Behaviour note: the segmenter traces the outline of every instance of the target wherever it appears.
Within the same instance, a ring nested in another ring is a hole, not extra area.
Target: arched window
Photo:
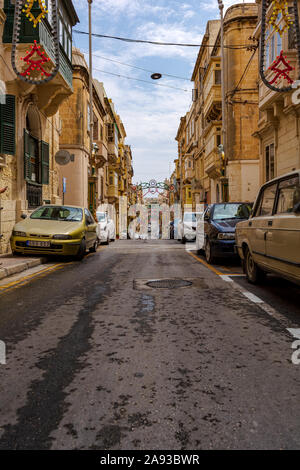
[[[42,138],[41,122],[38,108],[31,103],[28,108],[25,121],[24,138],[24,177],[27,183],[27,193],[28,207],[33,208],[42,204],[42,184],[49,184],[49,144],[43,141]]]

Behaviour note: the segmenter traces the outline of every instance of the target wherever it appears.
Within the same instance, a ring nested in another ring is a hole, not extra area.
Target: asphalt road
[[[264,299],[261,305],[241,291],[247,287],[243,278],[233,277],[235,282],[227,282],[176,241],[129,241],[123,240],[102,248],[79,263],[66,263],[39,276],[13,283],[0,291],[0,339],[7,344],[7,364],[0,366],[0,449],[279,449],[300,449],[300,366],[291,362],[293,338],[287,328],[300,328],[299,288],[281,282],[272,292],[272,285],[256,288],[254,293]],[[192,281],[192,286],[176,289],[154,289],[146,285],[147,280],[178,278]],[[229,273],[239,267],[226,266],[215,271]]]

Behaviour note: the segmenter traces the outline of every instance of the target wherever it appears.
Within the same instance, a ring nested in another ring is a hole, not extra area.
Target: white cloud
[[[201,0],[200,4],[202,9],[209,11],[218,11],[219,9],[217,0],[210,1],[202,0]],[[240,1],[230,0],[223,0],[224,8],[224,14],[229,7],[235,4],[239,4],[244,2]],[[255,0],[248,0],[244,3],[255,3]]]
[[[105,76],[104,83],[107,94],[114,100],[116,111],[122,118],[127,134],[127,143],[132,145],[135,175],[138,180],[147,180],[153,177],[163,179],[169,174],[169,162],[173,162],[177,155],[177,144],[175,138],[181,115],[185,114],[190,104],[191,94],[170,89],[159,88],[154,85],[145,88],[137,83],[113,77],[107,79]],[[94,75],[101,81],[104,77],[100,72]],[[166,84],[174,84],[169,80]]]
[[[153,178],[161,181],[169,175],[169,165],[177,156],[177,144],[175,138],[181,117],[187,112],[191,104],[191,82],[164,77],[157,83],[190,90],[188,92],[155,86],[152,81],[150,85],[105,74],[95,69],[151,81],[148,73],[97,57],[97,55],[114,59],[121,62],[144,67],[154,72],[167,73],[190,78],[198,52],[198,47],[161,46],[148,44],[126,43],[115,40],[94,38],[93,45],[95,54],[93,60],[94,76],[104,83],[107,94],[113,101],[117,112],[122,118],[127,134],[126,142],[132,146],[133,162],[135,174],[134,181],[146,181]],[[194,21],[200,10],[195,9],[193,3],[159,0],[93,0],[93,32],[125,37],[165,42],[201,44],[205,25],[205,21]],[[87,9],[82,0],[75,0],[75,5],[81,14],[82,24],[80,29],[86,29]],[[75,35],[76,46],[80,47],[82,43],[87,49],[87,37]]]

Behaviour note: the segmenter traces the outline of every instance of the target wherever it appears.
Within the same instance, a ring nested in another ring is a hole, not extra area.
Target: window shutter
[[[41,183],[46,185],[49,184],[49,144],[41,140]]]
[[[28,132],[24,128],[24,179],[27,180],[31,180],[32,168],[31,170],[30,151],[30,136]]]
[[[5,95],[5,104],[0,104],[0,152],[6,154],[15,155],[15,95]]]

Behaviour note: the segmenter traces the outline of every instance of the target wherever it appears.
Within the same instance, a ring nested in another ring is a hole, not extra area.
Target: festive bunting
[[[273,9],[269,22],[270,25],[274,27],[275,31],[279,33],[281,37],[285,31],[291,27],[289,26],[293,25],[293,23],[292,19],[288,11],[288,4],[286,1],[282,0],[275,0],[271,3],[273,3]],[[282,27],[278,24],[281,19],[280,14],[282,15]]]
[[[44,3],[43,0],[38,0],[38,3],[41,11],[37,17],[34,16],[31,11],[36,0],[30,0],[27,5],[25,3],[25,8],[21,10],[24,12],[28,18],[31,23],[32,20],[33,24],[33,27],[36,28],[37,24],[43,19],[48,12]]]
[[[273,78],[273,79],[268,82],[271,84],[275,83],[277,84],[279,79],[283,78],[283,79],[288,81],[289,85],[293,83],[293,81],[288,74],[294,69],[293,67],[289,65],[290,60],[287,60],[287,57],[283,55],[283,51],[281,51],[280,54],[272,64],[269,68],[269,70],[270,70],[276,74]],[[285,68],[277,68],[282,64]]]
[[[25,61],[28,65],[28,68],[22,73],[21,74],[23,77],[32,75],[31,74],[31,72],[35,71],[39,71],[42,77],[42,78],[49,77],[50,77],[51,74],[46,71],[43,67],[44,64],[50,61],[50,58],[46,56],[45,52],[40,50],[41,46],[37,45],[37,41],[34,41],[34,47],[33,45],[29,46],[31,47],[31,51],[26,51],[27,55],[23,58],[21,56],[21,60]],[[37,60],[32,59],[32,57],[35,53],[41,58]]]
[[[30,47],[32,51],[26,50],[26,56],[20,59],[28,65],[25,70],[19,72],[16,62],[16,53],[20,35],[21,27],[25,17],[25,21],[30,21],[35,29],[45,17],[48,12],[46,7],[45,0],[15,0],[14,25],[13,33],[11,58],[13,70],[19,78],[23,81],[39,85],[53,79],[59,70],[59,46],[58,29],[57,4],[57,0],[47,0],[51,7],[52,14],[51,17],[51,30],[53,45],[52,49],[54,57],[52,59],[53,63],[50,74],[45,68],[45,64],[51,60],[46,53],[36,41]],[[33,11],[37,2],[37,9],[38,13],[35,17]],[[36,53],[37,57],[33,58]],[[22,13],[26,14],[23,17]]]
[[[293,0],[290,9],[286,0],[262,0],[261,21],[260,56],[260,75],[263,83],[272,90],[278,92],[287,92],[291,90],[294,82],[298,77],[289,76],[294,69],[290,64],[287,53],[282,50],[270,66],[265,63],[269,64],[269,54],[273,56],[276,47],[282,48],[281,44],[285,44],[287,39],[278,41],[278,37],[281,37],[293,26],[292,33],[295,37],[296,58],[294,52],[289,52],[289,56],[298,61],[298,70],[300,70],[300,37],[299,20],[297,0]],[[269,15],[270,7],[272,7],[271,17]],[[277,37],[277,46],[275,42]]]

